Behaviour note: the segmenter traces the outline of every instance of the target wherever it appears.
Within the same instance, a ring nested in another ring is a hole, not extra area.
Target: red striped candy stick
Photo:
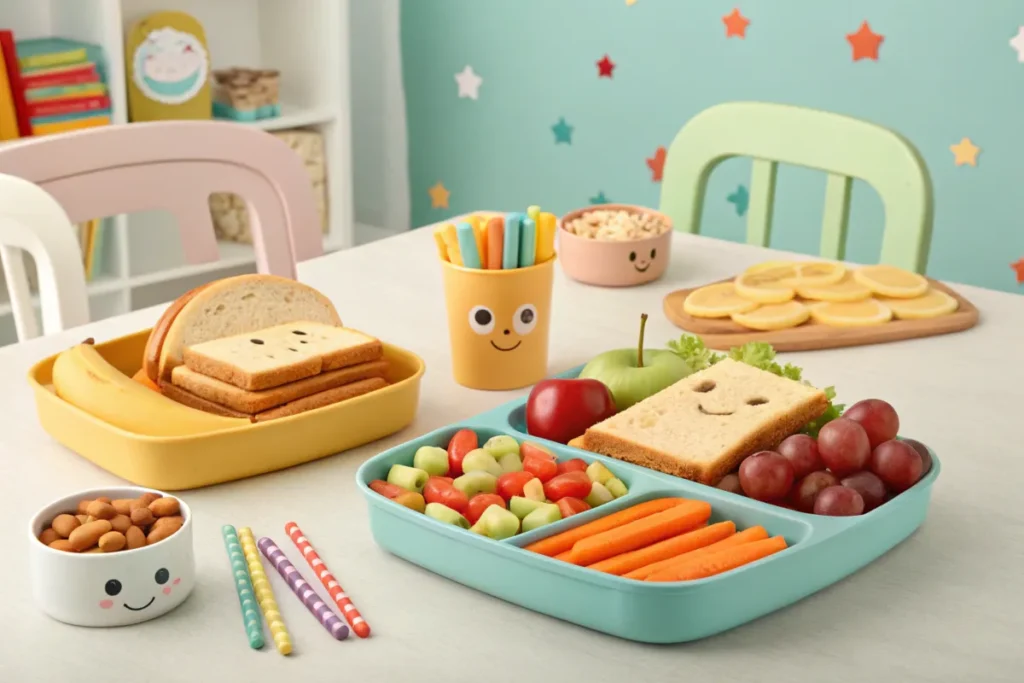
[[[362,638],[370,636],[370,627],[362,617],[337,580],[329,570],[296,523],[290,522],[285,525],[286,532],[327,590],[331,598],[336,602],[355,633]]]

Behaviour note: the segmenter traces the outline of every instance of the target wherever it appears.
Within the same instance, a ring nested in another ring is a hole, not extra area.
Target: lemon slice
[[[785,284],[786,280],[795,276],[796,272],[795,267],[788,265],[783,265],[778,267],[766,269],[754,272],[746,272],[736,277],[734,283],[736,292],[745,299],[763,304],[784,303],[794,298],[795,292],[792,286]]]
[[[886,297],[906,299],[918,297],[924,294],[929,288],[928,281],[922,275],[887,265],[876,265],[859,268],[853,272],[853,276],[857,282],[867,287],[875,293]]]
[[[827,284],[812,284],[797,286],[796,291],[797,295],[804,299],[829,302],[849,302],[860,301],[870,298],[872,294],[871,290],[853,279],[852,275],[847,272],[838,282]]]
[[[744,272],[748,274],[756,273],[768,270],[772,270],[782,268],[791,268],[797,265],[793,262],[787,261],[767,261],[747,268]]]
[[[725,318],[734,313],[743,313],[757,308],[758,304],[743,298],[738,295],[732,282],[724,282],[699,288],[690,293],[683,302],[683,310],[689,315],[700,318]]]
[[[895,317],[901,319],[922,319],[938,317],[952,313],[957,310],[959,304],[955,298],[940,290],[932,289],[922,296],[910,299],[882,298],[882,302],[891,309]]]
[[[810,308],[811,315],[816,322],[826,325],[840,327],[859,327],[883,324],[891,320],[892,312],[890,308],[881,302],[873,298],[855,302],[822,302],[814,304]]]
[[[796,273],[794,277],[785,278],[784,284],[794,287],[822,285],[828,285],[841,281],[846,273],[846,269],[842,264],[825,262],[812,262],[795,264]]]
[[[784,303],[763,305],[752,311],[744,313],[735,313],[730,317],[734,322],[751,329],[764,331],[779,330],[797,326],[807,321],[811,315],[808,307],[798,301],[789,301]]]

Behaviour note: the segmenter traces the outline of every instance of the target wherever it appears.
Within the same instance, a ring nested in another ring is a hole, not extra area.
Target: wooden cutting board
[[[799,351],[827,349],[875,344],[959,332],[975,326],[979,319],[979,312],[973,304],[948,287],[929,278],[930,286],[955,298],[960,303],[956,312],[936,318],[919,320],[892,320],[884,324],[861,327],[837,327],[820,324],[811,320],[797,327],[775,331],[758,331],[743,327],[727,318],[719,319],[696,318],[683,311],[683,302],[688,294],[698,288],[679,290],[669,293],[663,301],[664,312],[671,322],[681,329],[701,337],[707,347],[717,350],[725,350],[754,341],[768,342],[778,351]]]

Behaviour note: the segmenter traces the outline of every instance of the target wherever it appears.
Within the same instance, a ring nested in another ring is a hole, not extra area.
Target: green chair
[[[747,243],[769,246],[777,169],[779,162],[827,172],[826,194],[820,248],[821,257],[842,261],[845,251],[852,181],[855,177],[871,185],[881,197],[886,211],[880,262],[924,274],[926,268],[932,230],[933,202],[930,176],[922,157],[909,141],[898,134],[881,126],[838,114],[787,105],[751,102],[734,102],[714,106],[698,114],[679,131],[669,148],[663,171],[660,210],[671,218],[677,231],[699,233],[704,197],[710,173],[719,163],[730,157],[745,156],[753,159],[747,222]]]

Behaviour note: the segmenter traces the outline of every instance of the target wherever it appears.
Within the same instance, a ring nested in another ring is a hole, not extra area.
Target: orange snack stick
[[[486,268],[491,269],[502,269],[504,236],[504,220],[502,216],[493,216],[488,220],[484,229],[485,235],[485,242],[487,250]]]
[[[681,553],[667,559],[649,564],[624,574],[625,578],[643,580],[655,573],[672,568],[682,562],[686,562],[693,558],[702,556],[732,547],[769,538],[767,531],[761,526],[754,526],[704,547]]]
[[[572,549],[578,541],[627,524],[634,521],[691,501],[683,498],[661,498],[638,504],[553,536],[535,542],[524,547],[526,550],[553,557]]]
[[[784,537],[776,536],[766,539],[742,544],[736,547],[728,548],[693,559],[652,575],[645,580],[654,582],[687,581],[711,577],[749,564],[781,551],[788,547]]]
[[[569,562],[579,565],[589,565],[620,554],[645,547],[672,536],[691,530],[707,521],[711,513],[711,505],[704,501],[688,501],[682,504],[579,541],[573,547]]]
[[[675,536],[649,546],[614,556],[587,567],[591,569],[617,575],[621,575],[661,560],[679,556],[684,553],[711,545],[730,536],[735,533],[735,524],[730,521],[723,521]]]

